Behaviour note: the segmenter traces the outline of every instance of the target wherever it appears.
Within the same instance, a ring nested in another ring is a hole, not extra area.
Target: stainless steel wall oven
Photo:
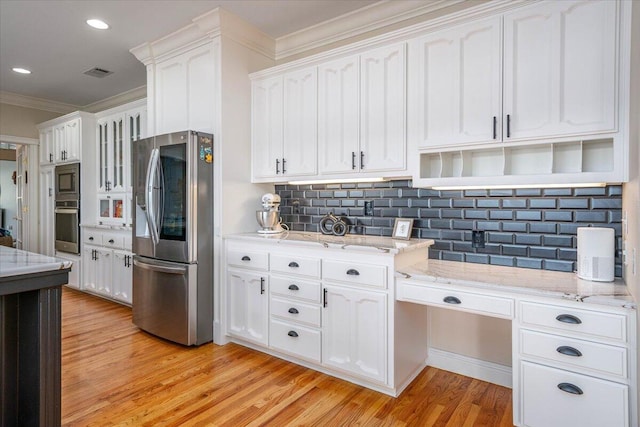
[[[80,231],[79,227],[80,221],[80,163],[76,163],[65,165],[57,166],[55,170],[55,187],[56,191],[55,210],[55,250],[76,254],[80,254]]]

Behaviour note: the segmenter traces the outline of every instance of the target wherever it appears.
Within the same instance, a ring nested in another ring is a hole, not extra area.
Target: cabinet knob
[[[579,318],[573,315],[567,314],[561,314],[556,317],[556,321],[557,320],[564,323],[573,324],[581,324],[582,322]]]
[[[289,285],[288,289],[294,291],[298,291],[299,289],[300,288],[296,285],[294,284],[290,284],[292,285]]]
[[[582,395],[583,393],[582,389],[581,389],[577,386],[570,383],[561,383],[556,386],[560,389],[565,392],[576,395]]]
[[[294,268],[298,268],[299,266],[299,264],[297,262],[293,261],[288,264],[288,267]]]
[[[580,357],[583,355],[582,354],[579,350],[569,346],[561,346],[556,349],[557,352],[568,356],[576,357]]]
[[[294,331],[289,331],[288,334],[288,336],[293,337],[298,337],[298,333]]]
[[[245,255],[246,256],[244,256],[240,259],[243,261],[251,261],[251,258],[250,257]]]
[[[450,304],[461,304],[461,300],[456,297],[452,296],[448,296],[443,299],[443,302]]]
[[[108,242],[112,244],[114,243],[114,239],[110,239]]]
[[[359,271],[358,271],[354,269],[348,269],[346,273],[347,275],[358,276],[360,275]]]
[[[292,307],[290,308],[289,308],[288,312],[291,314],[299,314],[299,312],[296,308]]]
[[[88,239],[89,241],[93,241],[94,239],[94,237],[89,237]]]

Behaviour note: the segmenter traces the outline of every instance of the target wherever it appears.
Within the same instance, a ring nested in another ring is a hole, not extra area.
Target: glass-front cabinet
[[[96,130],[96,140],[98,145],[97,158],[98,190],[97,188],[98,204],[97,220],[99,224],[110,224],[127,226],[131,224],[131,216],[129,210],[129,201],[131,197],[131,179],[130,175],[131,151],[132,142],[145,137],[146,123],[146,102],[142,100],[99,113]]]

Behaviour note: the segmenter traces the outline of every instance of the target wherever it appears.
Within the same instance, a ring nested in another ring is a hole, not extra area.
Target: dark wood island
[[[7,247],[0,247],[0,421],[1,427],[18,426],[61,426],[61,286],[67,283],[71,265],[68,261]]]

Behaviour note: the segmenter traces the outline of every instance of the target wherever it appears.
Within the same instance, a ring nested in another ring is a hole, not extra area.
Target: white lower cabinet
[[[82,263],[81,260],[81,256],[77,255],[60,252],[56,251],[55,257],[67,260],[72,262],[72,267],[68,277],[68,281],[66,285],[73,288],[77,289],[81,289],[81,267]]]
[[[522,412],[523,426],[565,427],[569,426],[590,427],[623,427],[629,425],[628,410],[628,386],[621,384],[528,362],[520,362],[520,373],[522,381],[520,392],[522,402]]]
[[[395,396],[423,369],[426,358],[426,343],[398,329],[425,320],[418,312],[407,306],[399,307],[395,303],[393,282],[395,262],[406,262],[407,257],[427,259],[427,247],[401,253],[372,253],[369,247],[347,250],[341,245],[320,245],[312,247],[300,237],[301,243],[296,242],[296,232],[291,232],[286,240],[268,240],[258,237],[254,240],[234,236],[226,238],[226,332],[233,341],[242,344],[262,347],[264,351],[314,368],[334,376]],[[394,310],[398,310],[401,320],[393,323]]]
[[[85,228],[84,233],[82,251],[82,282],[81,289],[93,293],[130,305],[132,301],[132,274],[133,254],[124,248],[130,248],[131,239],[128,233],[105,231],[100,231]]]
[[[387,350],[387,297],[386,293],[353,289],[340,286],[328,285],[323,288],[325,301],[322,320],[323,324],[322,332],[323,338],[322,363],[327,366],[335,368],[353,375],[384,383],[386,382]]]
[[[265,273],[244,271],[233,269],[228,269],[227,274],[228,310],[228,333],[234,336],[262,345],[268,345],[268,309],[269,305],[268,284],[268,277]]]

